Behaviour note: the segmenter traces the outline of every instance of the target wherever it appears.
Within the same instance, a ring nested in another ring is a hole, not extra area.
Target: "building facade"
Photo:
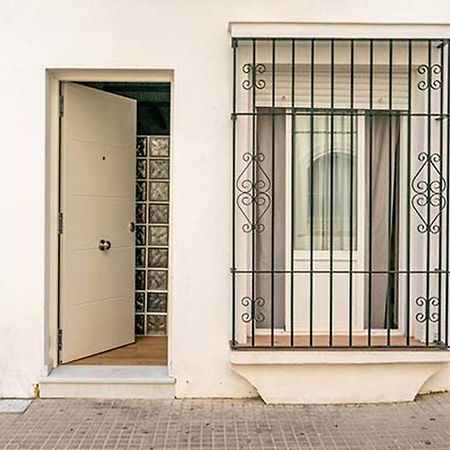
[[[450,11],[445,1],[427,2],[283,1],[101,2],[64,4],[48,0],[41,2],[6,2],[1,8],[1,47],[5,56],[2,119],[2,205],[4,210],[0,290],[0,397],[249,397],[261,395],[266,402],[304,403],[411,400],[419,393],[450,389],[449,323],[449,228],[448,187],[450,160]]]

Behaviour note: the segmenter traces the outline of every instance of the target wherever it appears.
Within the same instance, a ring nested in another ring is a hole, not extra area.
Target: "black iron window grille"
[[[232,348],[421,348],[440,349],[449,347],[449,309],[450,217],[448,203],[448,183],[450,171],[450,52],[448,39],[387,39],[233,38],[232,171],[233,181],[232,222]]]

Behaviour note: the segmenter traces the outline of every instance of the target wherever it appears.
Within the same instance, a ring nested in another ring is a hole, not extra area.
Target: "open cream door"
[[[134,217],[135,183],[134,178],[136,126],[136,102],[130,99],[72,83],[62,83],[63,111],[61,126],[61,195],[62,233],[60,237],[60,362],[64,363],[131,343],[134,339]]]

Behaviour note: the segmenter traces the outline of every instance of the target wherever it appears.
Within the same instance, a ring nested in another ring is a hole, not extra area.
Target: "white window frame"
[[[364,182],[367,178],[366,162],[367,154],[365,134],[366,130],[364,110],[360,110],[355,114],[357,127],[356,133],[357,137],[355,145],[357,161],[356,169],[357,175],[357,180],[354,187],[357,197],[357,249],[365,254],[361,265],[353,264],[353,270],[367,270],[367,231],[365,225],[365,219],[367,211],[367,186]],[[291,191],[292,157],[292,121],[294,116],[288,108],[286,112],[286,157],[285,161],[286,181],[286,205],[285,209],[286,237],[286,253],[285,258],[286,270],[290,270],[291,260],[290,250],[291,246],[291,232],[292,208],[290,207],[292,198]],[[364,324],[365,311],[366,281],[359,283],[362,296],[353,295],[354,310],[353,315],[354,321],[352,335],[366,335],[368,329]],[[391,335],[403,335],[406,327],[405,318],[405,294],[406,284],[405,275],[400,275],[398,290],[398,315],[399,319],[398,328],[390,328]],[[406,221],[405,214],[400,213],[399,263],[399,268],[405,267],[406,240],[400,237],[405,234],[401,231],[406,229]],[[286,332],[290,334],[290,306],[291,286],[290,275],[287,274],[286,279],[285,320]],[[406,173],[406,164],[401,165],[399,201],[400,201],[400,211],[405,211],[406,191],[405,181]],[[400,160],[406,157],[406,120],[400,118]],[[310,250],[293,250],[294,261],[308,261],[308,269],[309,271]],[[329,261],[330,250],[313,250],[314,263],[322,261]],[[333,262],[349,261],[351,251],[333,251]],[[385,335],[388,330],[380,328],[371,328],[372,335]],[[309,330],[302,330],[294,323],[294,330],[296,335],[308,334]],[[364,279],[368,278],[360,275],[353,275],[354,284],[358,283],[358,279]],[[365,195],[357,195],[360,183],[364,183],[363,191]],[[294,315],[295,311],[296,296],[294,292]],[[344,334],[336,331],[335,335]],[[312,334],[322,334],[325,332],[318,332]],[[322,270],[328,270],[328,265]]]

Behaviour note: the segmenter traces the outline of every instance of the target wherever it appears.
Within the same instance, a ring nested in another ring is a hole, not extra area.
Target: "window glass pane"
[[[356,120],[353,124],[353,141],[351,130],[351,117],[347,115],[334,115],[333,128],[331,124],[331,115],[313,115],[313,132],[311,136],[311,115],[300,115],[296,117],[294,158],[295,170],[294,176],[295,228],[295,250],[310,250],[311,226],[312,225],[313,250],[329,250],[332,231],[334,250],[349,250],[350,244],[350,221],[352,216],[353,226],[353,249],[356,250],[356,205],[357,191],[356,176],[357,134]],[[351,164],[353,164],[353,198],[351,198]],[[331,211],[331,198],[334,206]],[[352,141],[353,143],[353,159],[352,156]]]

